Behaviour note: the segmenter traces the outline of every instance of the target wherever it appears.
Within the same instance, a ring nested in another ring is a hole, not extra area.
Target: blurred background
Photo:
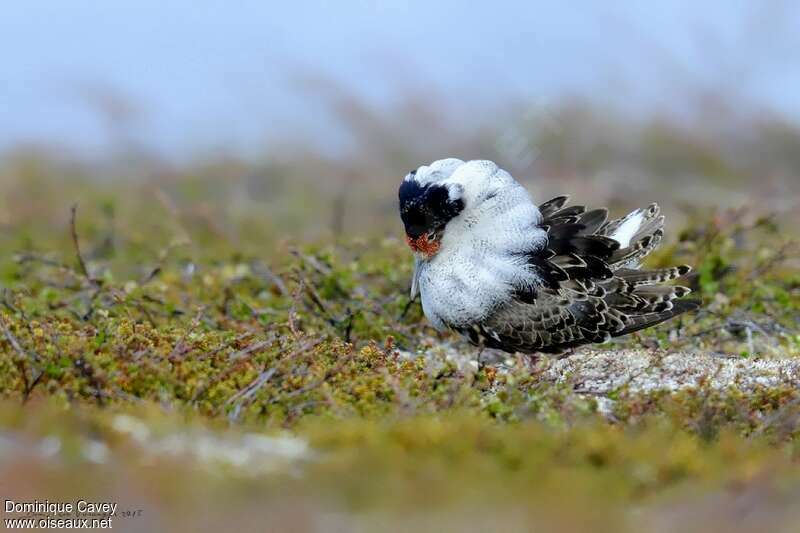
[[[667,216],[667,244],[651,257],[655,265],[690,263],[697,272],[688,281],[704,303],[702,312],[612,345],[652,351],[689,350],[762,368],[800,353],[798,294],[800,287],[800,3],[787,1],[545,2],[398,1],[8,0],[0,2],[0,335],[0,458],[0,492],[31,500],[60,492],[115,500],[145,517],[121,523],[121,529],[216,531],[238,526],[288,531],[392,531],[517,529],[533,520],[569,531],[624,531],[597,524],[640,522],[650,531],[796,531],[800,472],[798,389],[731,390],[730,398],[692,393],[661,403],[614,392],[601,404],[574,391],[572,377],[556,388],[523,366],[507,380],[490,373],[420,370],[396,354],[460,349],[453,337],[433,332],[406,296],[411,267],[397,211],[397,187],[407,171],[439,158],[492,159],[525,184],[539,203],[561,193],[592,206],[609,206],[615,216],[657,200]],[[299,438],[256,438],[286,428]],[[385,518],[395,512],[407,522],[396,526]],[[427,521],[424,510],[449,504]]]
[[[632,1],[571,3],[503,2],[482,5],[451,1],[255,2],[122,0],[116,2],[33,0],[5,3],[0,14],[0,203],[0,223],[9,229],[63,224],[69,203],[82,200],[102,213],[160,213],[181,218],[184,228],[213,227],[219,236],[236,241],[242,228],[257,228],[257,239],[280,237],[318,239],[336,235],[397,234],[396,185],[408,170],[441,157],[495,160],[528,186],[538,201],[566,192],[587,203],[626,208],[640,202],[661,201],[676,228],[687,211],[746,205],[782,216],[797,212],[800,183],[800,59],[800,9],[792,2],[673,1],[654,6]]]

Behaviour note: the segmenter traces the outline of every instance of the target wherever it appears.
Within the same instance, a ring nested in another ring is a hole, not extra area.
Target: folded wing
[[[601,342],[654,325],[698,307],[697,301],[679,299],[691,292],[687,287],[663,284],[686,274],[691,270],[687,265],[653,270],[640,270],[638,266],[642,259],[658,246],[663,236],[663,218],[656,203],[620,219],[608,221],[607,211],[603,209],[588,210],[582,206],[565,207],[568,197],[561,196],[542,204],[543,225],[548,232],[547,248],[526,254],[526,260],[541,282],[516,287],[513,300],[499,307],[482,323],[458,329],[474,343],[511,352],[557,352],[584,344]]]

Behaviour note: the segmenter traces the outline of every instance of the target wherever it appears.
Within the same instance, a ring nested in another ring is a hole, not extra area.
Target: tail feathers
[[[628,292],[607,292],[605,299],[608,304],[616,308],[632,314],[654,312],[664,310],[670,308],[672,301],[685,296],[691,293],[691,289],[681,286],[659,285],[647,285]]]
[[[654,285],[647,285],[635,289],[633,294],[642,298],[651,303],[657,303],[683,297],[689,294],[691,291],[688,287],[680,286]]]
[[[691,271],[690,265],[680,265],[680,266],[651,270],[618,269],[614,274],[622,279],[631,287],[660,283],[673,280],[686,275]]]
[[[542,277],[545,289],[562,296],[564,300],[554,303],[558,308],[567,307],[577,323],[573,326],[578,329],[571,339],[547,339],[556,347],[576,346],[588,342],[599,342],[610,336],[617,337],[652,326],[699,307],[699,301],[681,299],[691,292],[688,287],[665,284],[691,272],[687,265],[647,270],[639,270],[640,262],[659,245],[663,237],[664,219],[657,204],[636,210],[622,218],[609,221],[607,211],[603,209],[586,210],[582,205],[565,207],[568,197],[558,197],[539,206],[543,216],[541,225],[548,233],[547,255],[540,257],[534,263]]]
[[[639,287],[658,284],[670,281],[686,275],[692,270],[688,265],[679,265],[681,266],[650,270],[639,270],[622,268],[613,272],[613,277],[607,280],[600,282],[601,286],[608,292],[616,292],[626,294],[631,293]]]
[[[653,326],[686,312],[695,310],[700,306],[700,302],[696,300],[678,300],[673,302],[671,307],[662,311],[648,313],[637,315],[626,315],[626,326],[622,329],[614,333],[615,337],[620,336]]]
[[[646,208],[638,208],[622,218],[609,221],[600,229],[599,233],[611,237],[620,242],[621,247],[625,247],[636,241],[638,237],[651,232],[658,227],[651,227],[652,223],[658,220],[660,213],[660,207],[655,202]]]
[[[662,240],[664,219],[657,204],[653,203],[646,208],[636,210],[622,218],[608,222],[598,230],[599,234],[609,237],[619,242],[620,246],[609,259],[609,266],[614,270],[625,268],[636,268],[642,260],[658,246]]]
[[[625,326],[612,333],[616,337],[658,324],[678,315],[699,308],[699,301],[681,299],[692,292],[688,287],[677,285],[663,285],[662,283],[676,279],[690,272],[691,268],[685,264],[680,266],[651,270],[643,270],[621,269],[616,271],[613,278],[601,285],[607,292],[605,299],[606,303],[621,314]]]

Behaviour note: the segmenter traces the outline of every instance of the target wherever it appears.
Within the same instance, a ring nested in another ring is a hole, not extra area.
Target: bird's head
[[[541,215],[525,189],[508,173],[491,161],[479,160],[466,162],[456,159],[443,159],[421,167],[405,176],[399,188],[399,205],[401,218],[404,223],[407,243],[415,253],[415,269],[411,292],[412,298],[416,293],[420,266],[438,254],[482,254],[485,267],[501,270],[514,261],[506,261],[508,254],[516,257],[522,252],[541,246],[544,236],[536,228],[541,219]]]
[[[465,206],[464,189],[462,185],[449,181],[453,173],[463,162],[456,159],[443,159],[435,162],[428,166],[422,166],[406,175],[399,189],[399,203],[400,215],[405,227],[406,241],[414,252],[429,259],[439,251],[443,234],[448,223],[463,212]]]
[[[422,258],[429,258],[437,253],[442,245],[444,235],[455,235],[468,229],[468,221],[486,220],[489,199],[497,197],[507,198],[514,188],[520,188],[510,175],[489,161],[467,161],[451,158],[436,161],[409,173],[399,187],[399,205],[401,218],[405,226],[406,240],[411,249]],[[457,220],[465,223],[456,224]]]

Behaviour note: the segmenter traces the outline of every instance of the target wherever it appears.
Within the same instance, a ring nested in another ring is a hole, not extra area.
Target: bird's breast
[[[501,302],[508,297],[510,290],[504,271],[505,266],[499,264],[497,259],[479,254],[468,256],[453,254],[449,255],[439,254],[423,265],[420,277],[420,293],[424,314],[437,329],[444,329],[448,327],[459,327],[477,322],[483,319]]]

